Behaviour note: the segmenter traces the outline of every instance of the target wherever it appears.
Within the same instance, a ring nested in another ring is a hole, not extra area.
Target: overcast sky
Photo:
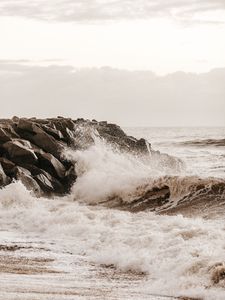
[[[124,125],[179,126],[196,125],[225,126],[225,14],[225,0],[0,0],[0,94],[1,116],[24,115],[52,116],[57,114],[78,117],[105,119]]]

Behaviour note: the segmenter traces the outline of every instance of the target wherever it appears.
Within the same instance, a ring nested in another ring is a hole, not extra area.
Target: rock
[[[9,176],[13,174],[15,166],[15,163],[14,163],[6,158],[2,157],[0,157],[0,164],[1,164],[3,169],[5,173],[5,174]]]
[[[57,119],[50,119],[50,123],[52,127],[53,125],[63,136],[63,140],[68,144],[72,144],[74,141],[74,125],[75,125],[72,119],[67,118],[69,119],[64,118],[64,119],[59,118]]]
[[[101,121],[100,120],[99,125],[107,125],[107,121]]]
[[[31,173],[28,170],[21,167],[16,167],[14,170],[14,175],[16,179],[21,181],[28,190],[34,192],[35,195],[37,196],[41,196],[42,194],[42,192],[39,185],[38,184],[32,177]]]
[[[19,137],[11,126],[7,125],[5,125],[0,127],[0,143],[4,143],[8,141],[10,141],[14,138],[19,138]]]
[[[107,122],[99,122],[99,126],[97,127],[98,131],[101,135],[107,134],[112,136],[121,138],[126,137],[126,134],[124,132],[118,125],[114,124],[107,124]]]
[[[66,186],[66,191],[69,192],[71,188],[75,181],[76,181],[77,177],[74,166],[72,166],[66,171],[65,176],[65,181],[64,179]]]
[[[40,173],[37,175],[33,176],[41,188],[43,192],[47,195],[56,194],[64,194],[64,188],[62,184],[56,179],[48,173],[43,170],[40,170]]]
[[[3,147],[6,151],[11,160],[16,163],[20,164],[21,162],[25,163],[29,163],[34,164],[36,163],[38,159],[29,141],[20,139],[14,139],[14,140],[7,142],[4,145],[3,143]]]
[[[100,122],[95,126],[98,132],[100,137],[104,139],[109,143],[115,146],[121,150],[131,152],[144,154],[149,155],[149,152],[151,148],[151,145],[144,139],[137,140],[136,138],[128,136],[126,134],[118,125],[114,124],[107,124],[109,123],[102,121],[104,122]]]
[[[66,170],[63,164],[56,158],[51,154],[50,153],[46,153],[42,151],[37,151],[39,152],[35,152],[38,157],[38,160],[40,168],[43,169],[52,175],[60,178],[64,178]]]
[[[43,125],[42,128],[46,133],[52,136],[56,139],[58,140],[62,140],[64,138],[61,132],[55,128],[52,128],[46,125]]]
[[[0,188],[10,183],[12,181],[8,178],[10,177],[7,177],[2,167],[1,162],[0,165]]]
[[[16,116],[13,116],[12,120],[14,123],[18,123],[20,118]]]
[[[47,152],[51,153],[53,155],[58,158],[60,158],[60,156],[63,150],[63,145],[52,136],[48,134],[40,127],[37,124],[25,119],[20,119],[18,125],[17,124],[17,129],[20,133],[24,137]]]
[[[17,126],[17,128],[22,130],[29,131],[31,133],[36,134],[37,131],[38,133],[39,126],[38,128],[38,124],[36,124],[36,122],[26,119],[22,118],[24,119],[19,119]]]
[[[4,143],[11,140],[11,136],[2,128],[0,128],[0,142],[3,143]]]
[[[37,182],[41,189],[43,193],[44,194],[49,196],[55,193],[58,194],[65,194],[65,191],[66,189],[62,183],[47,172],[44,170],[34,165],[28,164],[24,164],[24,169],[25,169],[30,173],[31,173],[32,178]]]
[[[139,140],[133,137],[127,136],[125,132],[117,125],[108,123],[106,121],[98,122],[93,119],[92,121],[81,118],[76,120],[61,117],[44,119],[30,118],[31,119],[14,117],[12,120],[6,119],[0,119],[0,149],[1,179],[2,185],[8,180],[18,179],[24,182],[28,189],[32,189],[38,194],[42,193],[43,195],[52,196],[55,194],[62,195],[69,192],[71,187],[77,178],[75,168],[71,162],[66,160],[62,154],[66,146],[75,149],[86,149],[95,143],[96,137],[104,140],[121,151],[132,152],[136,154],[156,156],[161,154],[153,151],[149,143],[143,139]],[[145,203],[149,204],[147,199],[137,199],[137,205],[141,210]],[[158,201],[163,201],[167,199],[163,195],[163,191],[154,191],[158,196]],[[171,157],[165,157],[166,162],[174,163]],[[139,200],[143,202],[139,204]]]
[[[140,139],[136,142],[136,146],[139,151],[141,152],[145,152],[149,153],[151,150],[151,145],[149,142],[142,138]]]
[[[225,277],[225,265],[223,263],[219,263],[217,264],[210,269],[212,269],[211,280],[213,284],[217,284],[221,281],[223,281],[224,283]]]

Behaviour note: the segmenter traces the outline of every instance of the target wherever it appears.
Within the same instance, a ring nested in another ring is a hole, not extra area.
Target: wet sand
[[[53,241],[45,241],[31,238],[21,239],[12,234],[1,232],[0,237],[0,300],[41,300],[98,299],[148,299],[152,300],[181,299],[189,300],[186,298],[175,298],[168,295],[155,295],[149,294],[142,288],[142,284],[147,280],[145,274],[141,274],[129,272],[124,273],[117,270],[112,266],[97,266],[86,261],[85,256],[74,255],[65,249],[61,252]]]

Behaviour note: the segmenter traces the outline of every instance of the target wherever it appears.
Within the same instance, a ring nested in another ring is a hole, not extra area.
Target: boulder
[[[96,126],[93,122],[92,127],[94,126],[99,134],[100,137],[104,139],[109,143],[119,148],[120,150],[138,153],[145,154],[149,155],[149,153],[151,149],[151,145],[144,139],[143,138],[139,140],[133,137],[129,136],[126,135],[126,134],[118,125],[114,124],[110,124],[106,122],[102,121],[104,122],[99,122]]]
[[[43,194],[40,188],[40,187],[37,182],[33,179],[31,174],[27,169],[20,167],[15,167],[14,172],[15,179],[20,180],[28,190],[34,192],[36,196],[40,196]]]
[[[147,152],[146,153],[152,152],[151,151],[151,144],[146,140],[142,138],[140,139],[136,142],[136,144],[137,150],[143,153]]]
[[[38,163],[41,169],[43,169],[49,173],[53,176],[60,178],[64,178],[66,170],[63,164],[56,158],[51,154],[50,153],[46,153],[42,151],[38,151],[36,152],[35,152],[38,158]]]
[[[36,163],[38,159],[29,141],[20,139],[14,139],[14,140],[6,142],[7,143],[3,144],[3,147],[12,161],[19,164],[22,162],[23,163],[29,163],[34,164]]]
[[[122,138],[126,137],[126,134],[124,132],[118,125],[114,124],[107,124],[107,122],[102,121],[104,122],[99,122],[97,129],[100,134],[104,136],[104,134],[110,135],[118,138]]]
[[[55,157],[60,158],[61,154],[63,150],[63,144],[58,141],[52,136],[48,134],[39,126],[34,122],[29,121],[31,120],[21,119],[20,119],[17,125],[17,129],[20,134],[27,139],[39,147],[55,156]]]
[[[0,119],[0,149],[1,179],[2,183],[6,182],[7,176],[11,179],[20,179],[28,187],[32,188],[37,193],[41,192],[45,195],[64,194],[70,191],[71,187],[76,180],[77,176],[72,162],[64,159],[63,152],[66,146],[74,149],[86,149],[95,143],[95,135],[122,151],[131,152],[135,154],[141,154],[154,156],[161,155],[151,149],[150,144],[144,139],[139,140],[126,134],[118,125],[108,123],[105,121],[101,122],[86,120],[81,118],[76,120],[61,117],[44,119],[30,118],[21,118],[15,117],[12,120],[6,119]],[[153,191],[157,196],[158,201],[164,202],[167,198],[168,191],[164,189],[159,191]],[[149,207],[148,199],[137,199],[135,209],[142,210],[146,203]],[[165,156],[166,162],[173,159],[169,155],[167,160]]]
[[[0,127],[0,143],[4,143],[13,139],[14,138],[19,138],[19,137],[11,126],[7,124],[4,124],[4,125]]]
[[[53,128],[50,127],[46,125],[43,125],[42,128],[46,133],[52,136],[56,139],[58,140],[62,140],[64,138],[62,133],[61,132],[61,131],[56,129],[54,125]]]
[[[3,143],[4,143],[11,140],[11,136],[2,128],[0,126],[0,142]]]
[[[66,171],[64,180],[65,184],[64,186],[66,190],[66,192],[69,192],[71,188],[75,181],[76,181],[77,177],[75,170],[75,168],[73,165]]]
[[[61,132],[63,136],[63,140],[68,144],[70,144],[74,142],[74,125],[75,125],[71,118],[58,118],[56,119],[49,119],[50,121],[51,126],[54,126],[57,130]]]
[[[34,165],[30,164],[24,164],[23,168],[30,172],[33,179],[35,179],[43,192],[44,195],[48,195],[48,196],[55,193],[58,194],[64,194],[66,189],[66,187],[64,187],[63,182],[60,181],[55,178],[50,174],[44,170]]]
[[[63,194],[65,193],[63,185],[55,178],[45,171],[44,170],[40,170],[40,173],[32,177],[37,181],[37,182],[42,190],[46,195],[59,194]]]
[[[6,158],[2,157],[0,157],[0,164],[1,164],[3,169],[5,173],[5,174],[9,176],[13,174],[15,166],[15,163],[14,163]]]
[[[2,187],[10,183],[10,181],[11,181],[9,177],[7,177],[2,167],[1,163],[0,162],[0,187]]]

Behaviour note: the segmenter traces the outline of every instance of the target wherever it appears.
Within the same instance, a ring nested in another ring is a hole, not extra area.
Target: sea
[[[147,139],[151,144],[151,148],[172,157],[171,161],[160,155],[147,157],[121,152],[97,137],[94,145],[85,150],[76,150],[66,149],[64,155],[74,162],[78,177],[69,195],[52,199],[37,198],[19,182],[14,182],[0,190],[0,300],[33,300],[105,299],[148,299],[152,300],[187,299],[225,300],[225,294],[225,178],[225,128],[190,127],[186,128],[142,128],[135,128],[123,128],[128,135]],[[174,208],[172,213],[145,210],[138,212],[133,212],[108,205],[112,199],[119,199],[124,203],[131,203],[142,189],[164,183],[171,189],[170,199]],[[185,203],[185,209],[175,209],[181,198]],[[218,181],[216,199],[213,199],[215,184]],[[200,188],[202,195],[197,194]],[[194,201],[198,201],[197,209]]]

